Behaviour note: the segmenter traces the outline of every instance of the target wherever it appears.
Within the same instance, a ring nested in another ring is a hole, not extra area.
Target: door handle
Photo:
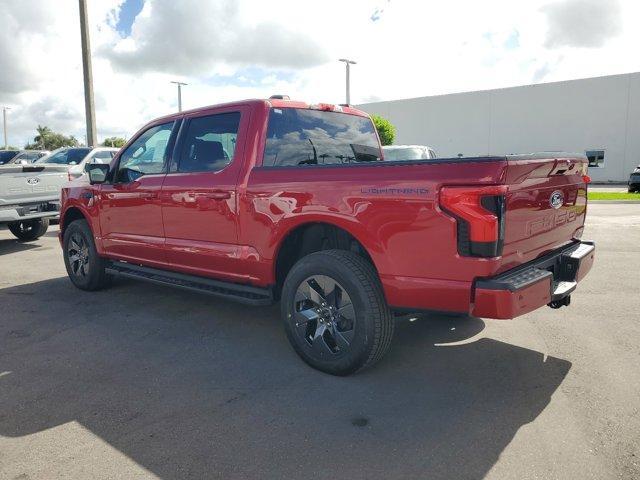
[[[223,200],[231,198],[231,194],[229,191],[217,190],[218,191],[214,191],[206,193],[203,195],[207,198],[215,200]]]

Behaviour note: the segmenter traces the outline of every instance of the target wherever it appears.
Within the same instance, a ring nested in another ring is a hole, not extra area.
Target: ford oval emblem
[[[35,185],[39,183],[39,179],[36,177],[31,177],[26,180],[29,185]]]
[[[562,192],[562,191],[557,190],[552,193],[550,197],[550,203],[551,207],[555,209],[559,209],[564,203],[564,196]]]

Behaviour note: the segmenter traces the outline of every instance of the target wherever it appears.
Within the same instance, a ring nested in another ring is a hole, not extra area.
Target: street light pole
[[[3,121],[4,141],[4,148],[6,149],[8,148],[7,129],[7,110],[10,110],[10,107],[3,106]]]
[[[184,86],[188,85],[187,83],[176,81],[172,81],[169,83],[173,83],[177,85],[178,89],[178,111],[181,112],[182,108],[181,87]]]
[[[91,58],[90,40],[88,28],[88,16],[86,0],[79,0],[79,6],[81,33],[81,38],[84,84],[85,107],[86,125],[86,132],[88,146],[97,146],[97,141],[94,100]]]
[[[344,62],[346,67],[346,104],[350,105],[350,65],[352,64],[356,64],[357,62],[347,59],[339,59],[340,62]]]

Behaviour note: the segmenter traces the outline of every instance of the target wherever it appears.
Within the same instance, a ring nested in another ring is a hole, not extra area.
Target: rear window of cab
[[[338,112],[296,108],[271,108],[269,116],[263,163],[267,167],[275,166],[302,167],[312,165],[332,165],[381,160],[382,156],[378,139],[372,121],[366,117]]]

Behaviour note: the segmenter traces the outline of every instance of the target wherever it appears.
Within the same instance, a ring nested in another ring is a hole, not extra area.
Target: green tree
[[[40,125],[36,128],[37,134],[34,138],[34,142],[26,144],[24,149],[31,149],[54,150],[63,147],[72,147],[79,146],[78,140],[73,136],[68,136],[52,131],[49,127]]]
[[[392,145],[395,138],[396,132],[395,126],[390,122],[386,119],[378,115],[372,115],[371,117],[380,138],[380,140],[383,146]]]
[[[108,137],[102,142],[102,146],[107,147],[113,147],[120,148],[124,146],[127,140],[121,137]]]

